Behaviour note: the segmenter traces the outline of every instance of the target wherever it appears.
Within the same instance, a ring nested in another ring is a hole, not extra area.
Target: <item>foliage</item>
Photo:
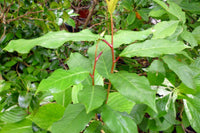
[[[26,28],[21,26],[24,18],[23,14],[30,15],[29,12],[42,12],[44,16],[33,14],[29,17],[43,18],[42,23],[49,19],[51,14],[56,16],[52,21],[56,22],[56,18],[63,18],[65,22],[72,22],[68,16],[67,20],[57,14],[59,12],[69,15],[69,11],[64,9],[69,7],[68,2],[52,2],[46,3],[43,0],[40,4],[32,2],[28,4],[29,10],[21,5],[28,3],[25,1],[16,1],[4,3],[0,1],[1,7],[5,4],[11,9],[12,5],[16,5],[19,11],[12,13],[10,9],[10,15],[2,15],[6,18],[6,22],[2,24],[7,29],[0,32],[4,35],[1,40],[2,45],[0,67],[2,77],[0,80],[0,107],[1,111],[0,116],[0,132],[44,132],[60,133],[71,132],[75,133],[84,132],[128,133],[145,132],[183,132],[190,131],[200,132],[199,124],[200,118],[200,87],[199,46],[200,28],[199,24],[200,10],[198,7],[200,4],[197,0],[192,2],[180,0],[168,0],[164,2],[160,0],[118,0],[107,0],[105,1],[100,1],[98,6],[94,4],[97,16],[92,18],[96,22],[101,21],[106,23],[95,27],[91,26],[92,30],[86,29],[76,33],[64,31],[54,31],[41,36],[40,31],[46,33],[45,28],[41,28],[34,37],[26,36],[10,35],[10,30],[16,30],[20,27],[24,33]],[[15,19],[20,22],[20,26],[14,23],[7,23],[11,19]],[[48,30],[58,30],[58,24]],[[108,11],[103,10],[101,6],[107,5]],[[81,4],[70,2],[77,6]],[[98,19],[102,15],[105,19]],[[47,6],[38,6],[42,3]],[[89,13],[94,13],[92,8]],[[88,4],[86,0],[83,5]],[[13,28],[7,27],[15,25]],[[10,40],[14,38],[18,40]]]

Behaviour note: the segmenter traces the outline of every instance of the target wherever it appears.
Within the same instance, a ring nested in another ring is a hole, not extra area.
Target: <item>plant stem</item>
[[[111,45],[110,49],[111,47],[112,57],[112,62],[111,73],[115,72],[114,71],[114,66],[116,62],[114,55],[114,49],[113,44],[114,46],[113,40],[114,42],[113,38],[113,34],[114,36],[113,31],[113,19],[112,14],[110,14],[111,20]],[[108,99],[111,87],[111,82],[109,81],[107,92],[107,98],[105,103],[107,104]]]

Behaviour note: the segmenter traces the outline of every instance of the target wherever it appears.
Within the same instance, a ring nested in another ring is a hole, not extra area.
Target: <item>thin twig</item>
[[[94,0],[92,6],[92,7],[88,15],[84,24],[83,29],[85,29],[86,28],[88,24],[90,19],[91,19],[92,15],[97,4],[97,0]]]

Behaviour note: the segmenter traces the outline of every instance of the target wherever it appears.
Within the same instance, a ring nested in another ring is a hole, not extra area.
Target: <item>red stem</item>
[[[104,39],[101,40],[106,43],[111,49],[112,47],[112,45]]]

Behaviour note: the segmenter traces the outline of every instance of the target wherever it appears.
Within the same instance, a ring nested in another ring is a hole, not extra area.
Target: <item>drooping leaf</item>
[[[192,33],[195,39],[197,40],[198,44],[200,44],[200,26],[199,26],[195,28]]]
[[[72,88],[70,86],[70,88],[58,93],[54,93],[52,94],[54,98],[56,101],[56,103],[61,105],[65,107],[67,107],[72,101],[72,95],[71,97],[72,92]]]
[[[173,20],[169,21],[163,21],[157,24],[153,27],[154,32],[153,33],[153,39],[163,38],[167,37],[171,35],[175,32],[178,25],[179,21],[176,21]]]
[[[112,92],[114,93],[110,93],[109,96],[107,103],[113,110],[121,112],[127,112],[128,114],[130,113],[132,109],[135,104],[135,103],[132,102],[127,99],[118,92]]]
[[[48,104],[41,106],[37,112],[31,116],[32,121],[38,125],[40,127],[47,130],[51,127],[52,124],[62,118],[62,117],[64,113],[65,108],[62,105],[51,103],[49,104]]]
[[[76,33],[72,33],[64,31],[50,32],[47,34],[38,38],[26,40],[24,39],[14,40],[10,41],[8,45],[3,49],[6,50],[10,52],[16,51],[19,53],[29,53],[29,52],[33,47],[38,46],[42,46],[42,47],[54,49],[59,47],[65,43],[65,42],[70,41],[93,41],[98,40],[99,36],[98,34],[93,34],[90,30],[86,29],[87,30],[83,30],[80,32]]]
[[[94,114],[95,113],[91,112],[88,114],[87,114],[83,105],[79,104],[70,104],[66,109],[64,113],[64,114],[63,118],[58,121],[53,123],[51,132],[52,131],[54,133],[64,133],[69,132],[74,133],[78,133],[82,131],[89,122],[90,120],[94,115]]]
[[[171,41],[163,39],[159,39],[155,40],[150,40],[144,41],[146,42],[132,44],[127,47],[121,52],[120,56],[123,57],[131,57],[135,56],[144,57],[156,57],[160,56],[164,54],[172,54],[177,53],[181,51],[186,48],[190,48],[187,46],[183,44],[185,43],[178,41]]]
[[[113,110],[108,106],[104,106],[103,109],[102,114],[102,118],[105,123],[110,129],[112,132],[117,133],[129,133],[133,132],[134,133],[138,133],[137,126],[136,124],[130,117],[124,116],[118,112]]]
[[[84,104],[86,108],[86,113],[88,113],[97,108],[101,106],[105,100],[106,98],[106,92],[104,88],[105,87],[99,86],[94,86],[90,85],[92,86],[85,86],[84,85],[83,90],[79,91],[78,98],[79,102]]]
[[[153,109],[153,110],[157,112],[156,110],[155,101],[155,93],[157,93],[153,90],[152,90],[148,81],[145,77],[138,76],[138,75],[134,73],[130,73],[123,71],[122,72],[114,73],[116,74],[111,74],[109,77],[109,79],[113,85],[119,92],[120,94],[124,96],[128,99],[136,103],[143,103],[147,105]]]
[[[81,82],[88,76],[89,72],[81,69],[82,68],[74,68],[76,69],[68,70],[58,69],[52,73],[53,74],[46,79],[43,79],[39,85],[39,86],[36,93],[39,91],[50,91],[52,93],[57,93],[62,91],[66,89],[75,84],[79,84]]]
[[[15,107],[11,109],[11,110],[0,113],[0,120],[5,122],[8,123],[13,123],[18,122],[22,120],[27,116],[27,112],[21,108],[19,107]]]
[[[190,123],[192,127],[196,132],[200,132],[200,126],[199,128],[200,122],[200,106],[199,101],[200,99],[197,97],[193,95],[188,94],[183,101],[184,101],[184,106],[185,112]]]
[[[164,61],[168,66],[171,70],[175,72],[183,83],[187,86],[192,89],[195,89],[195,85],[193,79],[193,71],[188,65],[178,61],[172,56],[168,56],[170,55],[166,56],[165,56],[162,58]]]
[[[11,123],[3,125],[3,126],[0,131],[2,133],[14,133],[12,132],[17,133],[33,133],[32,126],[32,121],[25,119],[25,120],[15,123]]]
[[[154,0],[154,1],[167,11],[170,15],[171,14],[177,18],[184,23],[185,23],[186,19],[185,14],[186,13],[182,11],[181,7],[176,4],[176,3],[169,1],[167,1],[169,5],[169,6],[162,1],[160,0]]]
[[[133,108],[130,113],[130,116],[134,118],[133,119],[137,125],[138,124],[141,123],[143,119],[146,112],[146,110],[148,106],[144,104],[136,104]]]

